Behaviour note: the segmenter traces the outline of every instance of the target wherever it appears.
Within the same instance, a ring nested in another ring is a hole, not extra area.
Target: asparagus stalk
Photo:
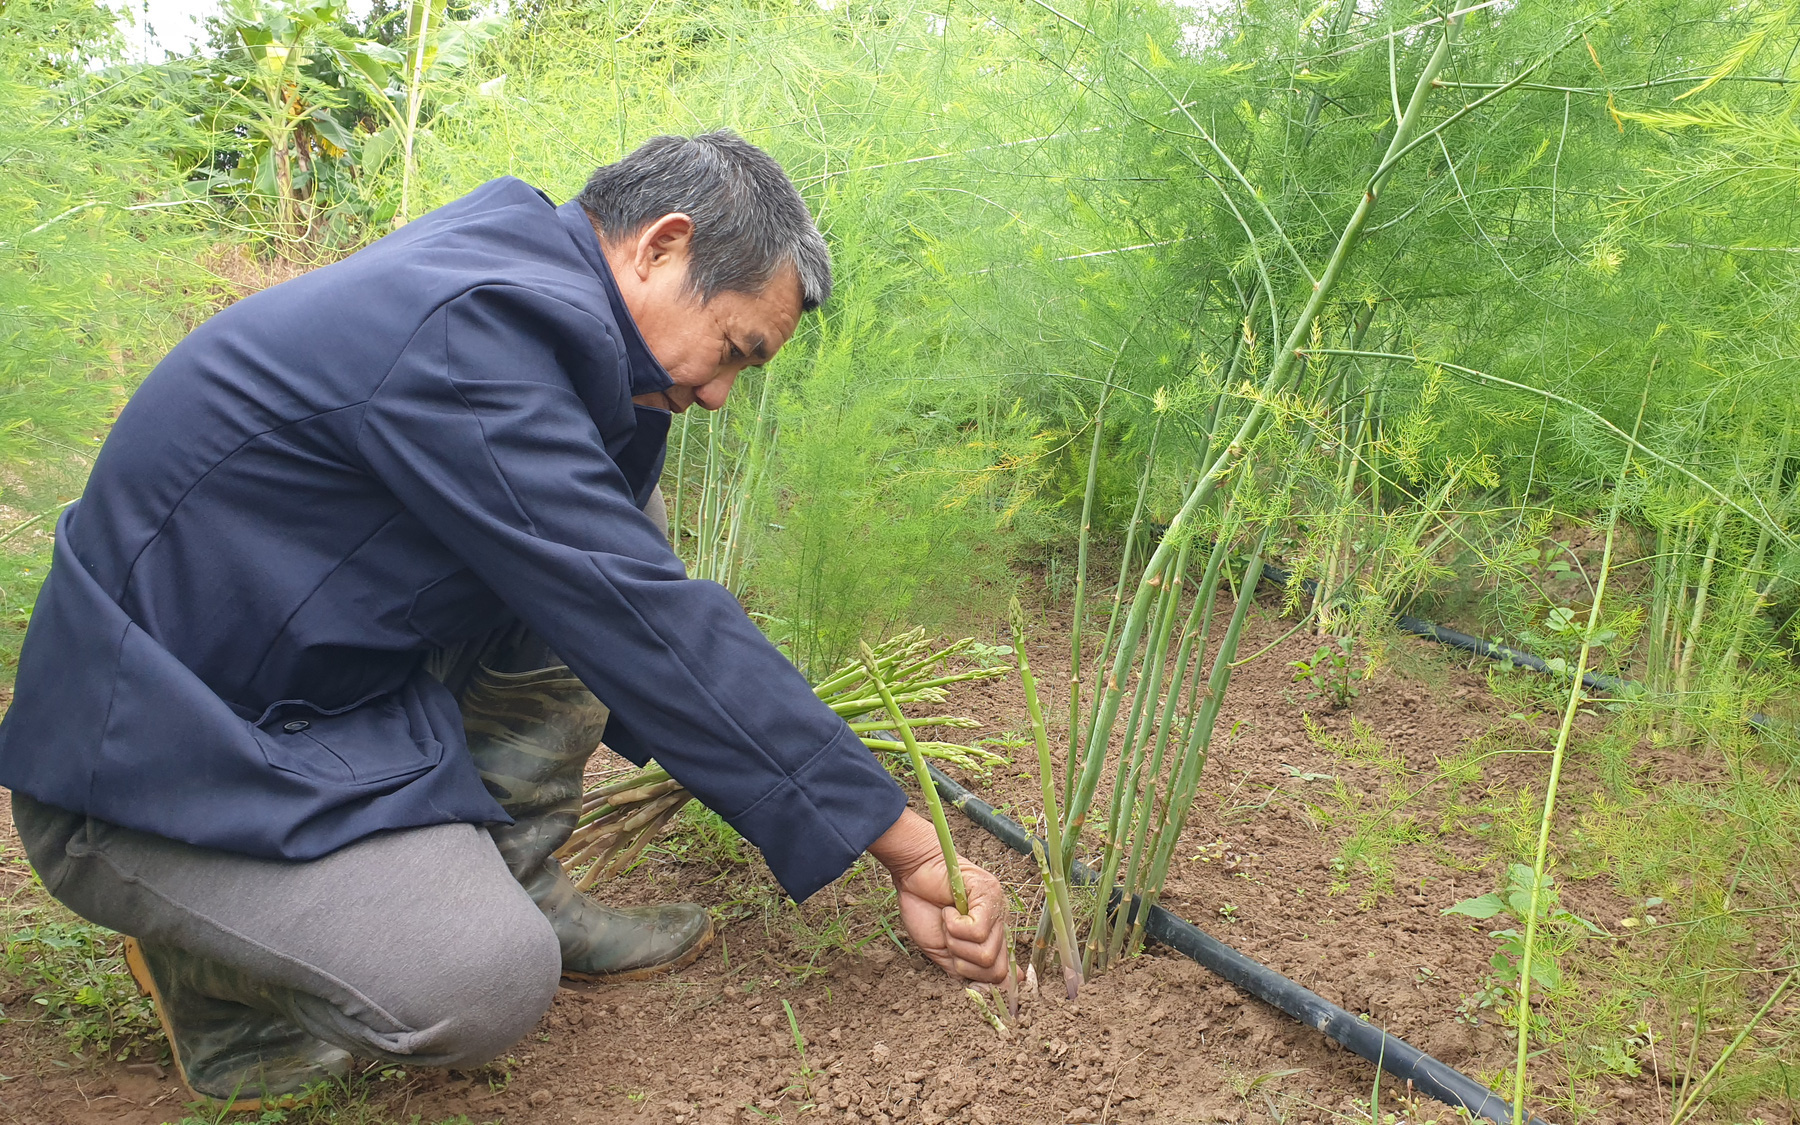
[[[909,721],[902,714],[879,669],[874,652],[863,642],[861,649],[864,665],[875,688],[901,736],[930,813],[945,863],[954,904],[959,914],[969,915],[968,896],[954,844],[940,798],[930,776],[924,755],[914,738]],[[1005,993],[1010,1014],[1016,1019],[1019,1007],[1016,976],[1008,942]]]
[[[1078,833],[1088,813],[1104,769],[1107,740],[1115,720],[1122,692],[1158,587],[1151,581],[1164,573],[1186,528],[1213,499],[1219,485],[1229,478],[1273,414],[1275,403],[1298,373],[1298,362],[1319,314],[1338,281],[1397,161],[1411,148],[1432,83],[1448,59],[1451,44],[1466,17],[1459,13],[1445,18],[1441,37],[1420,73],[1409,103],[1397,122],[1388,149],[1342,232],[1300,315],[1293,322],[1249,410],[1228,442],[1215,452],[1199,483],[1173,518],[1145,568],[1126,617],[1089,734],[1072,800],[1065,811],[1065,832]]]
[[[1163,821],[1152,849],[1150,869],[1139,906],[1136,911],[1131,944],[1135,947],[1140,940],[1143,923],[1156,903],[1166,878],[1172,853],[1184,829],[1208,755],[1212,734],[1230,679],[1240,636],[1263,571],[1262,554],[1270,529],[1265,525],[1255,540],[1230,622],[1215,657],[1201,710],[1194,722]]]
[[[557,854],[583,890],[625,871],[692,797],[669,773],[652,761],[644,768],[593,786],[584,791],[577,828]],[[931,674],[940,663],[965,651],[974,641],[970,637],[937,648],[919,628],[884,641],[874,649],[895,703],[942,703],[947,684],[1003,676],[1005,667],[981,668],[953,673]],[[870,687],[867,672],[859,661],[838,670],[814,688],[821,699],[851,721],[882,710],[885,705]],[[944,742],[914,740],[921,755],[969,769],[985,770],[1005,759],[987,748]],[[876,753],[906,754],[906,744],[881,736],[892,723],[871,721],[850,723],[867,748]],[[936,715],[908,724],[972,728],[974,720],[953,716]]]
[[[931,779],[926,760],[913,735],[909,721],[904,717],[877,664],[875,653],[866,643],[861,643],[863,664],[893,723],[897,727],[929,811],[946,866],[954,903],[959,914],[968,915],[968,899],[953,840],[939,796]]]
[[[1525,1117],[1523,1102],[1527,1089],[1530,1031],[1532,974],[1543,904],[1541,900],[1549,861],[1548,852],[1562,768],[1576,715],[1585,698],[1583,681],[1600,620],[1610,574],[1627,479],[1650,388],[1647,380],[1636,421],[1618,474],[1615,501],[1608,524],[1597,581],[1581,641],[1564,712],[1551,755],[1534,854],[1533,875],[1518,966],[1516,1025],[1518,1041],[1513,1077],[1514,1125],[1523,1125]]]
[[[1015,656],[1031,721],[1038,758],[1047,851],[1034,840],[1033,846],[1046,892],[1045,912],[1050,917],[1061,962],[1066,992],[1070,1000],[1076,999],[1083,979],[1076,953],[1073,915],[1067,883],[1056,791],[1044,717],[1026,651],[1023,613],[1016,596],[1009,605]]]
[[[1092,512],[1097,492],[1099,463],[1103,442],[1103,420],[1110,391],[1112,370],[1108,370],[1092,420],[1094,431],[1088,461],[1077,547],[1077,570],[1075,583],[1071,632],[1071,657],[1069,715],[1070,761],[1078,751],[1080,728],[1082,629],[1086,599],[1089,546]],[[1015,651],[1019,657],[1021,673],[1025,670],[1023,650],[1019,642],[1019,629],[1014,625]]]

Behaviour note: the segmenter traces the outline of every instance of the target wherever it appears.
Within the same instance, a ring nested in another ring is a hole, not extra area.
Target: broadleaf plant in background
[[[506,16],[493,14],[450,20],[443,0],[420,0],[411,6],[407,33],[392,44],[352,32],[342,0],[225,0],[216,24],[233,45],[199,72],[212,74],[219,97],[208,117],[220,147],[201,169],[197,183],[242,201],[253,214],[265,217],[272,244],[292,256],[312,257],[345,241],[383,233],[389,221],[410,216],[416,147],[427,122],[427,95],[433,86],[465,69],[483,46],[506,28]],[[398,192],[384,191],[381,175],[399,157]]]

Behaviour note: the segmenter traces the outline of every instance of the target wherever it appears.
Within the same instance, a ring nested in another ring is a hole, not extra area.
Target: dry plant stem
[[[1623,499],[1623,487],[1630,465],[1649,390],[1647,380],[1638,415],[1617,479],[1614,507],[1610,517],[1599,572],[1563,716],[1552,753],[1533,862],[1534,875],[1519,965],[1519,996],[1516,1012],[1517,1050],[1513,1080],[1513,1125],[1524,1125],[1531,1008],[1532,970],[1540,918],[1542,888],[1547,866],[1549,842],[1562,766],[1575,717],[1583,700],[1584,678],[1606,591]]]
[[[1055,935],[1068,1000],[1076,1000],[1082,977],[1076,953],[1073,916],[1067,884],[1053,769],[1044,717],[1026,652],[1023,613],[1016,597],[1010,607],[1015,655],[1031,722],[1038,759],[1047,853],[1033,842],[1046,892],[1045,914],[1050,918]]]
[[[1149,581],[1168,566],[1173,547],[1201,508],[1211,501],[1219,484],[1232,472],[1270,417],[1275,396],[1287,388],[1318,315],[1339,280],[1397,158],[1417,132],[1419,120],[1432,83],[1448,59],[1451,44],[1465,17],[1459,14],[1445,21],[1439,41],[1422,69],[1408,105],[1396,125],[1388,150],[1343,230],[1300,315],[1296,319],[1260,388],[1253,406],[1240,423],[1231,441],[1219,452],[1171,524],[1145,568],[1126,622],[1096,719],[1090,729],[1079,782],[1066,811],[1065,835],[1073,840],[1093,800],[1104,765],[1107,739],[1118,710],[1122,681],[1127,676],[1154,590]]]
[[[874,652],[865,642],[860,647],[864,665],[875,688],[900,734],[935,828],[944,860],[955,906],[959,913],[968,915],[968,899],[953,840],[941,802],[931,778],[925,758],[913,736],[910,725],[901,712],[879,669]]]

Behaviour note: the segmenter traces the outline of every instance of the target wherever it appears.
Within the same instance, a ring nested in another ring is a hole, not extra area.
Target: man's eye
[[[735,344],[731,344],[729,350],[729,359],[736,360],[744,358],[744,354]]]

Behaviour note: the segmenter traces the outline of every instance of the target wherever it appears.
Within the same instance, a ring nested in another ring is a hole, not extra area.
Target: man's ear
[[[693,220],[684,213],[669,213],[644,227],[636,237],[629,264],[640,280],[647,281],[654,269],[672,265],[683,274],[692,242]]]

